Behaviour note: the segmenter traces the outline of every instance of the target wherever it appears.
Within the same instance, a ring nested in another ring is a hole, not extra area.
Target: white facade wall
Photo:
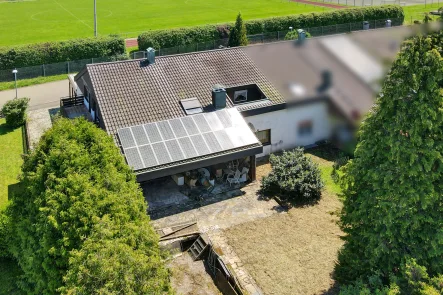
[[[253,125],[256,131],[271,129],[271,144],[263,147],[263,153],[256,156],[261,157],[277,151],[288,150],[298,146],[304,146],[313,144],[317,141],[330,138],[331,128],[328,113],[328,107],[326,102],[317,102],[312,104],[297,106],[282,110],[271,112],[249,117],[245,117],[245,120]],[[305,121],[312,121],[312,132],[308,135],[299,135],[298,131],[299,123]]]

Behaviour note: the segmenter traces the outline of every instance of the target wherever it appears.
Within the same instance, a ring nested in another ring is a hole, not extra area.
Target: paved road
[[[44,108],[48,108],[55,107],[59,106],[60,97],[69,96],[69,83],[67,79],[60,81],[52,82],[38,85],[18,88],[18,97],[27,97],[31,98],[30,103],[30,109],[32,110]],[[15,90],[7,90],[5,91],[0,91],[0,109],[5,102],[15,97]]]

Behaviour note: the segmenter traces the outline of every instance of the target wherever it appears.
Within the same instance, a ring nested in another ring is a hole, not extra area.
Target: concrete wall
[[[256,156],[261,157],[277,151],[286,150],[299,146],[304,146],[312,144],[319,140],[328,139],[331,134],[331,129],[328,112],[328,106],[326,102],[316,102],[308,105],[301,105],[278,111],[248,117],[244,118],[247,122],[252,124],[257,131],[271,129],[271,144],[264,147],[262,154]],[[312,133],[308,135],[300,135],[298,131],[299,123],[308,120],[312,122]]]

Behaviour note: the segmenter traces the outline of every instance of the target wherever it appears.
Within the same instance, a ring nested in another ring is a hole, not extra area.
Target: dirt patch
[[[172,272],[171,282],[178,295],[222,295],[214,283],[210,275],[205,271],[204,261],[193,261],[188,253],[184,253],[180,256],[175,258],[168,265]]]
[[[249,272],[266,295],[325,294],[323,293],[333,294],[334,281],[331,277],[336,260],[338,251],[343,243],[340,238],[343,234],[336,223],[338,219],[336,212],[341,208],[341,203],[334,194],[324,193],[318,205],[301,208],[293,208],[286,214],[280,214],[236,226],[223,231],[226,237],[248,272]]]
[[[257,163],[256,170],[256,179],[259,181],[261,181],[263,177],[263,176],[267,176],[271,171],[272,169],[270,164],[269,161],[262,161],[264,162]]]

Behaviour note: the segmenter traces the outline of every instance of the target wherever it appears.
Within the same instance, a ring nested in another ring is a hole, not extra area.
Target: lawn
[[[23,149],[22,128],[12,129],[6,126],[4,117],[0,121],[0,150],[2,154],[0,158],[0,209],[4,207],[8,200],[8,190],[11,190],[17,182],[17,177],[20,171],[22,161],[21,154],[23,153]]]
[[[162,29],[216,23],[233,22],[239,11],[245,19],[253,19],[328,10],[326,8],[292,2],[285,0],[247,0],[243,1],[233,0],[166,0],[162,1],[144,0],[129,0],[124,2],[115,0],[97,0],[98,31],[101,35],[124,33],[126,37],[136,37],[139,32],[154,29]],[[93,36],[93,2],[89,0],[80,0],[76,1],[64,0],[0,0],[0,46],[32,43],[55,40],[64,40],[79,37]]]
[[[40,84],[57,81],[67,79],[67,74],[59,74],[61,75],[48,76],[44,77],[40,77],[25,79],[19,79],[17,82],[17,86],[18,88]],[[0,91],[8,90],[10,89],[14,89],[15,87],[15,82],[0,82]]]
[[[414,20],[418,20],[422,22],[424,17],[424,13],[436,10],[441,7],[443,6],[443,0],[442,3],[438,3],[423,5],[417,5],[407,6],[403,7],[405,14],[405,23],[410,24],[412,24]],[[435,20],[439,17],[437,16],[430,16]]]
[[[224,234],[247,270],[265,294],[294,295],[337,294],[337,286],[332,276],[338,253],[343,244],[342,237],[343,233],[337,224],[339,212],[342,206],[339,196],[340,189],[332,180],[330,174],[335,159],[342,156],[336,149],[323,148],[310,149],[307,153],[320,167],[326,186],[321,199],[317,205],[291,208],[286,214],[275,214],[269,217],[241,224],[225,230]],[[263,164],[256,168],[260,178],[269,171],[269,164]]]

